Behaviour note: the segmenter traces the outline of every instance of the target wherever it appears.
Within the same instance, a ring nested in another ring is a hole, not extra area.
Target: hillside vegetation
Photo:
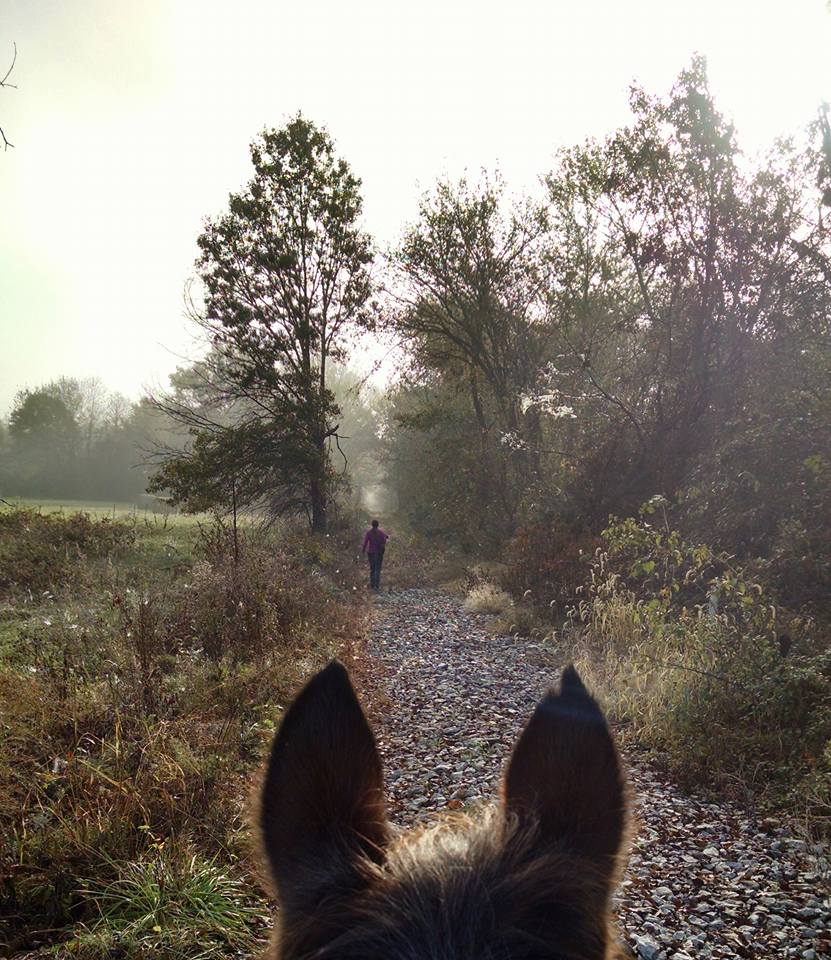
[[[337,534],[318,541],[288,527],[266,532],[249,522],[240,531],[236,552],[231,529],[217,522],[174,519],[111,519],[6,508],[0,515],[0,914],[4,917],[0,945],[10,952],[57,941],[56,953],[83,957],[218,956],[252,951],[262,938],[267,920],[262,900],[256,897],[255,862],[244,817],[254,774],[292,690],[337,650],[346,655],[362,623],[352,601],[352,557],[344,564]]]

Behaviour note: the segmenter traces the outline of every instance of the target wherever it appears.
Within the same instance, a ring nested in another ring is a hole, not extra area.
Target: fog
[[[16,391],[62,377],[100,377],[108,388],[136,401],[147,388],[163,386],[169,373],[195,350],[183,316],[182,287],[191,275],[202,218],[221,211],[228,194],[249,176],[247,144],[263,125],[279,125],[298,109],[328,128],[362,180],[367,226],[382,249],[415,217],[419,195],[440,175],[499,166],[513,190],[531,190],[559,147],[606,134],[628,118],[627,89],[634,78],[653,90],[664,90],[696,50],[708,57],[711,84],[722,109],[736,121],[745,150],[758,151],[779,134],[800,132],[831,93],[831,21],[823,1],[668,3],[650,0],[623,4],[599,0],[579,4],[427,2],[415,8],[369,0],[355,5],[316,0],[303,4],[188,2],[111,3],[107,0],[6,0],[0,22],[0,64],[8,62],[17,43],[16,88],[0,90],[0,123],[14,147],[0,154],[0,190],[4,227],[0,245],[0,413],[8,413]]]

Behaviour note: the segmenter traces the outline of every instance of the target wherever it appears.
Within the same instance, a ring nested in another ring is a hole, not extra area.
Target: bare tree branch
[[[0,80],[0,88],[8,88],[17,89],[16,84],[9,83],[8,81],[15,67],[17,56],[17,48],[16,41],[13,45],[13,56],[12,61],[2,80]],[[0,127],[0,137],[2,137],[4,151],[14,146],[7,138],[5,133],[2,127]]]
[[[8,83],[8,79],[13,71],[17,57],[17,50],[16,43],[12,43],[14,49],[12,62],[5,75],[0,83],[0,87],[10,87],[16,89],[16,85]]]

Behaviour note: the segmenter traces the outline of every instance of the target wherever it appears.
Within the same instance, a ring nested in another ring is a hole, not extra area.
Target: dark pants
[[[383,561],[383,551],[378,552],[372,552],[368,553],[370,572],[370,588],[380,588],[380,581],[381,569]]]

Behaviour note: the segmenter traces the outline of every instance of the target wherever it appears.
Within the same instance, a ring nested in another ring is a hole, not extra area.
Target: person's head
[[[379,526],[379,521],[376,519],[372,519],[371,524],[372,528],[378,528]]]

